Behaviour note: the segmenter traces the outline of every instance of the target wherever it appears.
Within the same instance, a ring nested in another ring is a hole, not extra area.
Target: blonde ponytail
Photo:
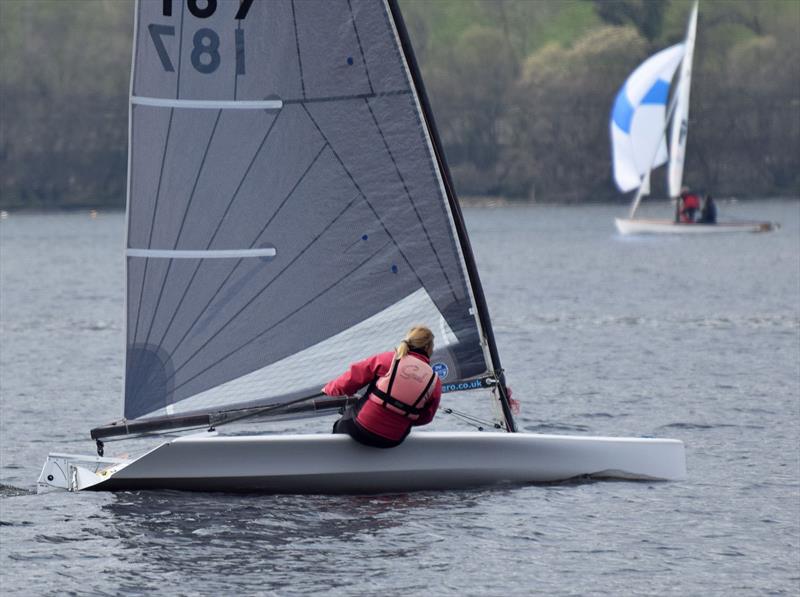
[[[434,335],[428,327],[424,326],[414,326],[408,332],[405,339],[398,345],[395,351],[395,360],[401,359],[407,355],[410,349],[425,349],[430,355],[433,351]]]

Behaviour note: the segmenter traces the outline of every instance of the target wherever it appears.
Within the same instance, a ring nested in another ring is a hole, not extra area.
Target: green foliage
[[[458,189],[463,194],[501,194],[514,197],[572,201],[619,198],[611,180],[608,116],[613,99],[626,77],[648,54],[682,40],[693,0],[400,0]],[[128,96],[133,0],[0,0],[0,206],[33,206],[124,205]],[[716,195],[800,195],[800,0],[701,0],[692,92],[686,178],[690,185],[711,187]]]
[[[448,153],[459,163],[466,163],[475,167],[479,173],[494,170],[504,141],[498,125],[504,119],[507,106],[504,100],[507,90],[513,85],[517,75],[517,63],[506,37],[498,30],[482,26],[474,26],[466,30],[441,61],[431,69],[432,90],[444,106],[449,106],[456,117],[442,121],[441,132],[448,147]],[[486,187],[481,192],[500,192],[498,188]],[[480,185],[480,179],[476,179],[473,184]],[[473,84],[478,80],[482,81],[480,85]]]
[[[107,203],[124,206],[126,150],[126,125],[132,18],[132,2],[124,0],[38,0],[34,2],[2,0],[0,7],[0,97],[2,101],[2,135],[0,139],[0,200],[3,206],[47,207]]]
[[[403,14],[413,36],[416,55],[421,59],[431,51],[432,56],[439,56],[453,46],[468,29],[476,26],[496,29],[502,33],[518,58],[523,58],[542,46],[552,42],[567,44],[574,42],[600,22],[590,3],[585,0],[536,1],[522,0],[402,0]]]
[[[618,26],[633,25],[644,38],[651,41],[659,37],[662,31],[664,16],[667,5],[667,0],[594,0],[594,7],[599,17],[608,24]]]
[[[509,98],[510,102],[519,106],[512,127],[516,131],[516,143],[524,149],[517,153],[524,161],[511,167],[523,178],[516,183],[516,190],[527,189],[526,196],[572,201],[608,196],[613,192],[610,179],[610,156],[607,119],[611,102],[629,71],[630,62],[637,63],[647,56],[646,42],[633,27],[605,27],[594,30],[578,43],[566,48],[554,44],[546,47],[529,57],[524,64],[523,74]]]
[[[512,51],[508,61],[515,66],[516,78],[503,89],[496,82],[508,79],[508,69],[488,75],[488,70],[498,68],[494,57],[488,59],[484,73],[474,68],[468,76],[455,77],[454,49],[473,30],[465,25],[458,36],[454,21],[449,21],[445,37],[437,19],[445,8],[452,11],[454,2],[404,0],[424,28],[411,30],[416,47],[421,34],[427,51],[421,64],[438,123],[443,128],[447,157],[461,194],[497,193],[538,199],[571,201],[619,198],[611,179],[608,121],[611,104],[626,77],[647,55],[683,39],[693,0],[580,0],[576,2],[535,2],[509,0],[483,3],[484,12],[477,11],[475,2],[463,6],[482,28],[501,32]],[[800,2],[789,0],[701,0],[694,70],[686,178],[691,185],[708,186],[721,195],[751,195],[800,194],[800,35]]]

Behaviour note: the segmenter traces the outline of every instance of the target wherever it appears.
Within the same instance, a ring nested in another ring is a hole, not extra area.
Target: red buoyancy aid
[[[687,194],[684,198],[684,206],[683,204],[684,209],[699,209],[700,205],[699,198],[694,194]]]
[[[429,365],[417,358],[407,355],[403,358],[394,360],[388,373],[377,380],[369,391],[368,399],[383,406],[394,413],[404,416],[413,421],[418,419],[433,391],[436,374]]]

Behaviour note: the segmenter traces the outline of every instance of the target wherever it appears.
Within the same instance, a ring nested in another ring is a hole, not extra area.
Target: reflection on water
[[[191,494],[169,491],[116,493],[100,509],[108,534],[119,541],[114,556],[124,568],[146,569],[146,575],[156,578],[202,567],[204,577],[223,579],[233,575],[240,587],[257,581],[277,589],[286,584],[288,572],[326,577],[340,584],[358,583],[361,575],[356,561],[368,552],[373,566],[392,568],[407,559],[415,561],[421,553],[442,539],[431,533],[425,539],[420,536],[417,525],[434,511],[443,516],[464,517],[482,502],[492,499],[494,492],[459,492],[369,496],[274,496],[231,494]]]

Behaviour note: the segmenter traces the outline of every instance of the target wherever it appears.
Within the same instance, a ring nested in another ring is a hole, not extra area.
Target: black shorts
[[[398,440],[391,440],[370,432],[359,425],[355,419],[357,415],[356,409],[352,407],[348,407],[342,417],[334,423],[332,432],[335,434],[347,434],[356,441],[364,445],[377,448],[391,448],[400,445],[408,434],[408,432]]]

